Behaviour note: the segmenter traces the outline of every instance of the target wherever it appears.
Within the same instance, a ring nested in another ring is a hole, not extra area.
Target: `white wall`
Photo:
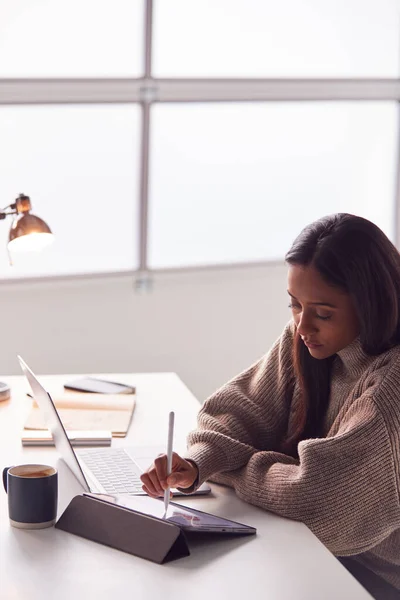
[[[84,279],[2,283],[0,287],[1,340],[0,349],[0,374],[20,374],[15,354],[20,353],[36,373],[74,373],[175,371],[201,401],[221,384],[248,366],[267,350],[280,333],[290,316],[286,291],[286,268],[282,265],[237,267],[190,272],[172,272],[155,275],[152,292],[144,293],[135,292],[133,278],[125,275]]]

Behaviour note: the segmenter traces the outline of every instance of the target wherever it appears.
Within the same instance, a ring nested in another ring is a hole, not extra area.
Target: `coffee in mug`
[[[8,467],[3,470],[3,484],[8,496],[8,503],[10,523],[13,527],[28,529],[39,529],[49,527],[55,524],[57,513],[58,483],[58,473],[54,467],[38,464],[27,464],[18,466]]]

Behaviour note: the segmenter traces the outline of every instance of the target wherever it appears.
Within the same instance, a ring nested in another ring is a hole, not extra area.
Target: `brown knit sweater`
[[[292,346],[294,325],[290,323],[268,354],[247,370],[226,384],[206,401],[199,412],[197,429],[189,435],[187,456],[197,464],[199,469],[198,486],[207,479],[233,487],[240,498],[279,515],[304,522],[323,543],[337,556],[351,556],[400,590],[400,345],[378,356],[367,356],[363,351],[358,339],[337,354],[333,366],[329,405],[322,423],[320,437],[301,441],[298,446],[298,460],[277,450],[291,423],[291,408],[299,397],[299,389],[293,378]]]

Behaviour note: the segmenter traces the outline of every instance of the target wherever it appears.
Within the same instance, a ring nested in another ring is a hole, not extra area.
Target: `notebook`
[[[135,394],[124,395],[118,394],[79,393],[70,391],[51,394],[65,429],[77,431],[81,430],[90,431],[111,431],[113,437],[125,437],[128,431],[135,405]],[[33,400],[32,408],[24,426],[25,430],[47,430],[43,415],[35,401]]]

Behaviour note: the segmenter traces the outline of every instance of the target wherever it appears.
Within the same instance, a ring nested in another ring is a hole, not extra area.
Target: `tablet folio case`
[[[54,527],[85,538],[161,564],[190,554],[184,534],[179,527],[170,522],[134,512],[123,507],[105,502],[88,496],[81,495],[74,497]]]

